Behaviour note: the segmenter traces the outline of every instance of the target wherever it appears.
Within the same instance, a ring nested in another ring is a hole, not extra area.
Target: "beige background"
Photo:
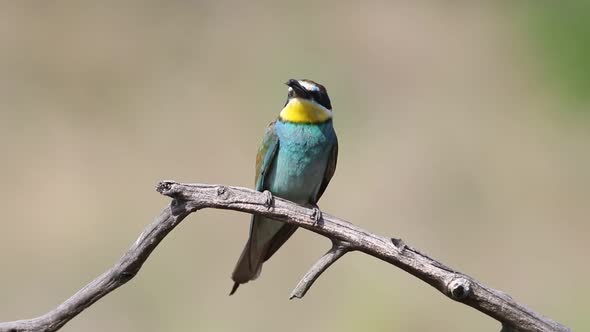
[[[452,1],[445,5],[291,1],[280,4],[260,0],[247,2],[170,1],[152,5],[141,3],[17,2],[0,4],[0,184],[0,206],[3,216],[0,226],[0,321],[28,318],[50,310],[113,264],[168,201],[153,191],[159,179],[252,186],[255,153],[267,123],[276,117],[286,97],[286,78],[313,78],[329,87],[341,149],[337,172],[320,205],[324,210],[380,234],[398,237],[491,286],[505,291],[533,308],[580,331],[590,326],[587,303],[590,292],[588,281],[590,166],[588,117],[560,110],[573,106],[553,92],[539,68],[518,11],[503,5],[467,5]],[[302,230],[265,266],[262,277],[229,297],[231,271],[247,237],[249,218],[243,214],[210,210],[192,215],[160,245],[135,280],[98,302],[64,327],[63,331],[354,331],[498,331],[497,322],[469,308],[452,302],[427,285],[397,269],[362,254],[349,254],[323,275],[303,301],[288,301],[289,293],[311,264],[330,246],[327,240]]]

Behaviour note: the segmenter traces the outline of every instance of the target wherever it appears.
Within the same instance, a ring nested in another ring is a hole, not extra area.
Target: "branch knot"
[[[401,253],[405,250],[407,246],[406,245],[404,241],[400,238],[391,238],[391,240],[394,245],[399,251]]]
[[[227,199],[227,191],[228,193],[227,187],[223,185],[219,185],[217,188],[216,193],[219,198],[223,199]]]
[[[453,279],[447,286],[447,291],[450,296],[455,300],[460,301],[464,300],[470,295],[471,291],[471,282],[467,278],[463,277],[459,277]]]

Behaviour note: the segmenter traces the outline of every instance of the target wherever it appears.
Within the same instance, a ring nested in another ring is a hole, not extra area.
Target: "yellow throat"
[[[284,121],[296,123],[322,123],[332,118],[331,111],[320,105],[309,100],[298,98],[291,98],[279,114],[280,119]]]

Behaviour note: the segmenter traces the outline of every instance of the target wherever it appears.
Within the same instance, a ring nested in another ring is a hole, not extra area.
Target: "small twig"
[[[308,274],[310,281],[302,287],[302,296],[318,276],[334,261],[352,248],[390,263],[404,270],[429,284],[450,298],[470,306],[483,313],[500,321],[506,330],[523,332],[528,331],[554,331],[565,332],[571,330],[515,301],[507,294],[490,288],[470,277],[456,271],[429,257],[399,240],[380,236],[364,230],[348,222],[322,213],[322,223],[316,223],[309,218],[312,210],[279,198],[273,200],[273,208],[268,208],[268,195],[251,189],[218,185],[183,184],[165,180],[156,186],[158,192],[173,198],[172,202],[144,231],[123,257],[110,269],[83,288],[56,308],[41,316],[31,319],[0,323],[0,332],[43,331],[47,332],[56,331],[81,312],[104,296],[127,282],[135,276],[151,253],[165,236],[189,214],[203,208],[226,209],[261,215],[307,229],[350,247],[339,249],[332,248],[333,254],[321,259]]]
[[[304,276],[297,285],[290,295],[290,299],[297,298],[302,298],[320,275],[338,259],[351,250],[350,246],[341,241],[334,240],[331,249],[318,260]]]

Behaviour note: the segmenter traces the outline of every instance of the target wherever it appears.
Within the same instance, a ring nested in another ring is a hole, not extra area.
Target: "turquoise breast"
[[[320,124],[303,124],[277,121],[275,125],[275,131],[279,139],[279,145],[277,153],[265,180],[265,187],[276,195],[300,204],[316,203],[312,200],[316,197],[322,182],[331,150],[336,140],[336,135],[331,121]]]

